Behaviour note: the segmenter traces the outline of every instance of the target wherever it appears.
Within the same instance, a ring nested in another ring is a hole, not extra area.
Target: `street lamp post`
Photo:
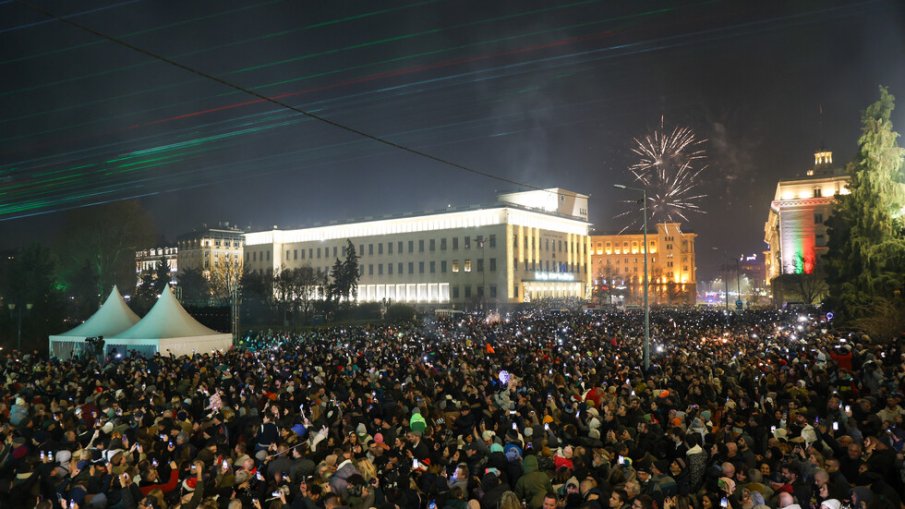
[[[740,281],[740,259],[736,257],[735,261],[736,265],[737,287],[737,300],[741,302]],[[729,265],[724,265],[726,269],[724,276],[724,287],[726,295],[726,306],[727,312],[730,310],[728,288],[728,270]],[[729,259],[729,256],[722,250],[716,247],[712,247],[713,250],[720,253],[725,259]]]
[[[17,350],[21,353],[21,343],[22,321],[23,310],[21,306],[18,307],[17,324]],[[8,309],[10,310],[11,314],[17,309],[17,305],[14,303],[8,303]],[[29,311],[32,309],[33,305],[32,303],[27,303],[24,310]]]
[[[649,369],[650,359],[650,319],[649,296],[648,252],[647,229],[647,194],[645,189],[641,188],[631,187],[620,184],[614,184],[615,188],[619,189],[636,191],[642,193],[643,229],[643,291],[644,320],[643,325],[644,332],[643,345],[643,368],[645,372]]]

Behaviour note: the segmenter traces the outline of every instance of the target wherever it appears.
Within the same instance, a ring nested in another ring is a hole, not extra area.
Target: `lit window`
[[[472,268],[472,264],[470,259],[466,259],[464,262],[464,272],[471,272]]]
[[[452,262],[451,271],[454,273],[458,273],[459,271],[459,261],[457,260],[453,260]]]

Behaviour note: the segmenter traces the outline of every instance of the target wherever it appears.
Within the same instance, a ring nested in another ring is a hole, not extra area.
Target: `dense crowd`
[[[237,348],[187,357],[111,355],[106,359],[54,359],[10,353],[0,363],[0,507],[80,508],[371,508],[478,508],[743,509],[900,509],[905,491],[903,401],[905,361],[898,342],[879,344],[862,335],[841,333],[819,318],[766,312],[733,315],[704,311],[665,311],[652,313],[651,369],[642,370],[640,314],[537,310],[500,316],[467,315],[420,324],[347,327],[292,334],[261,332],[248,335]]]

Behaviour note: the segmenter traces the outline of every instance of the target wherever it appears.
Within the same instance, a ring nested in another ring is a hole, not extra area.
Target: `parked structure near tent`
[[[105,354],[125,354],[133,351],[144,356],[150,356],[159,353],[163,355],[190,355],[195,352],[206,353],[219,349],[226,350],[232,346],[232,334],[215,331],[204,326],[189,315],[177,300],[171,289],[167,288],[161,295],[156,303],[143,319],[129,328],[105,338]]]
[[[126,330],[133,326],[140,321],[140,317],[131,310],[115,285],[110,294],[98,311],[80,325],[66,332],[56,335],[49,336],[49,351],[51,356],[62,359],[67,359],[80,355],[85,351],[86,339],[93,337],[108,337]]]

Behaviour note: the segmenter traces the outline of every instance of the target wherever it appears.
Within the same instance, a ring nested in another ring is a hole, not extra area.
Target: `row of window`
[[[534,250],[540,240],[544,240],[541,247],[546,251],[551,251],[552,246],[552,252],[565,252],[565,245],[563,240],[559,239],[552,239],[548,238],[544,239],[539,239],[535,237],[528,238],[528,236],[523,236],[523,246],[526,251]],[[577,251],[582,254],[586,252],[586,246],[585,242],[576,242],[577,246]],[[513,248],[518,250],[519,244],[519,238],[517,234],[513,236]]]
[[[569,264],[565,262],[558,262],[555,260],[534,260],[530,262],[525,262],[524,267],[525,271],[543,271],[547,272],[574,273],[580,272],[578,265],[574,264]],[[513,270],[519,270],[519,261],[517,257],[513,259]]]
[[[463,289],[464,299],[470,299],[473,295],[473,289],[471,285],[464,285]],[[450,288],[452,299],[460,299],[460,287],[456,285],[452,285]],[[489,285],[489,298],[497,298],[497,285]],[[484,286],[478,286],[474,288],[476,289],[475,295],[480,298],[484,297]]]
[[[452,237],[448,239],[444,237],[439,239],[419,239],[417,242],[417,253],[424,253],[426,248],[430,252],[435,252],[439,246],[439,251],[446,251],[450,245],[452,250],[459,250],[460,237]],[[394,245],[397,254],[404,254],[406,246],[409,254],[415,253],[415,240],[409,240],[407,241],[401,241],[381,243],[376,243],[376,254],[379,256],[384,254],[384,249],[389,256],[394,254]],[[463,249],[472,249],[472,241],[474,241],[476,247],[485,248],[483,247],[496,248],[496,234],[490,234],[487,240],[487,245],[485,246],[485,237],[479,236],[474,238],[468,237],[462,237]],[[375,244],[370,242],[367,246],[367,256],[375,256]],[[365,256],[365,246],[362,242],[359,246],[358,255]],[[343,256],[345,256],[345,247],[343,250]]]
[[[214,240],[213,247],[237,248],[241,247],[240,241],[236,240],[231,241],[227,240]],[[199,240],[192,240],[190,241],[183,241],[179,242],[181,247],[188,248],[199,246]],[[200,244],[204,247],[211,247],[211,240],[203,240]]]
[[[285,250],[285,260],[309,260],[327,258],[347,257],[346,246],[342,246],[341,250],[338,246],[327,246],[314,248]],[[438,244],[441,251],[447,250],[450,243],[452,250],[459,250],[459,237],[453,237],[449,239],[445,238],[437,239],[418,239],[417,244],[418,253],[423,253],[426,249],[431,252],[436,251]],[[385,253],[389,255],[405,253],[406,241],[398,241],[382,243],[368,243],[366,256],[375,256],[375,246],[378,257]],[[271,256],[269,251],[264,252],[251,252],[251,262],[264,261],[266,252],[266,260],[270,262]],[[487,244],[488,248],[496,248],[496,235],[489,235]],[[473,239],[469,237],[462,237],[464,249],[471,249]],[[407,245],[407,252],[410,254],[415,252],[415,240],[408,240]],[[366,245],[362,243],[358,247],[357,255],[364,256]],[[480,236],[474,239],[477,247],[483,247],[484,238]]]
[[[403,262],[397,262],[396,264],[390,263],[367,264],[367,270],[363,264],[359,266],[360,275],[365,275],[365,271],[369,277],[370,276],[394,275],[394,266],[397,274],[415,274],[416,262],[408,262],[407,265]],[[449,266],[446,260],[441,260],[439,263],[435,261],[424,262],[424,261],[417,262],[417,274],[424,274],[426,270],[432,274],[436,273],[439,265],[439,273],[446,273],[449,271],[453,273],[464,272],[472,272],[473,264],[471,259],[465,259],[460,266],[459,260],[453,260]],[[474,264],[476,272],[484,272],[485,268],[483,259],[477,259]],[[490,272],[497,272],[497,262],[496,258],[489,258],[488,268]]]

